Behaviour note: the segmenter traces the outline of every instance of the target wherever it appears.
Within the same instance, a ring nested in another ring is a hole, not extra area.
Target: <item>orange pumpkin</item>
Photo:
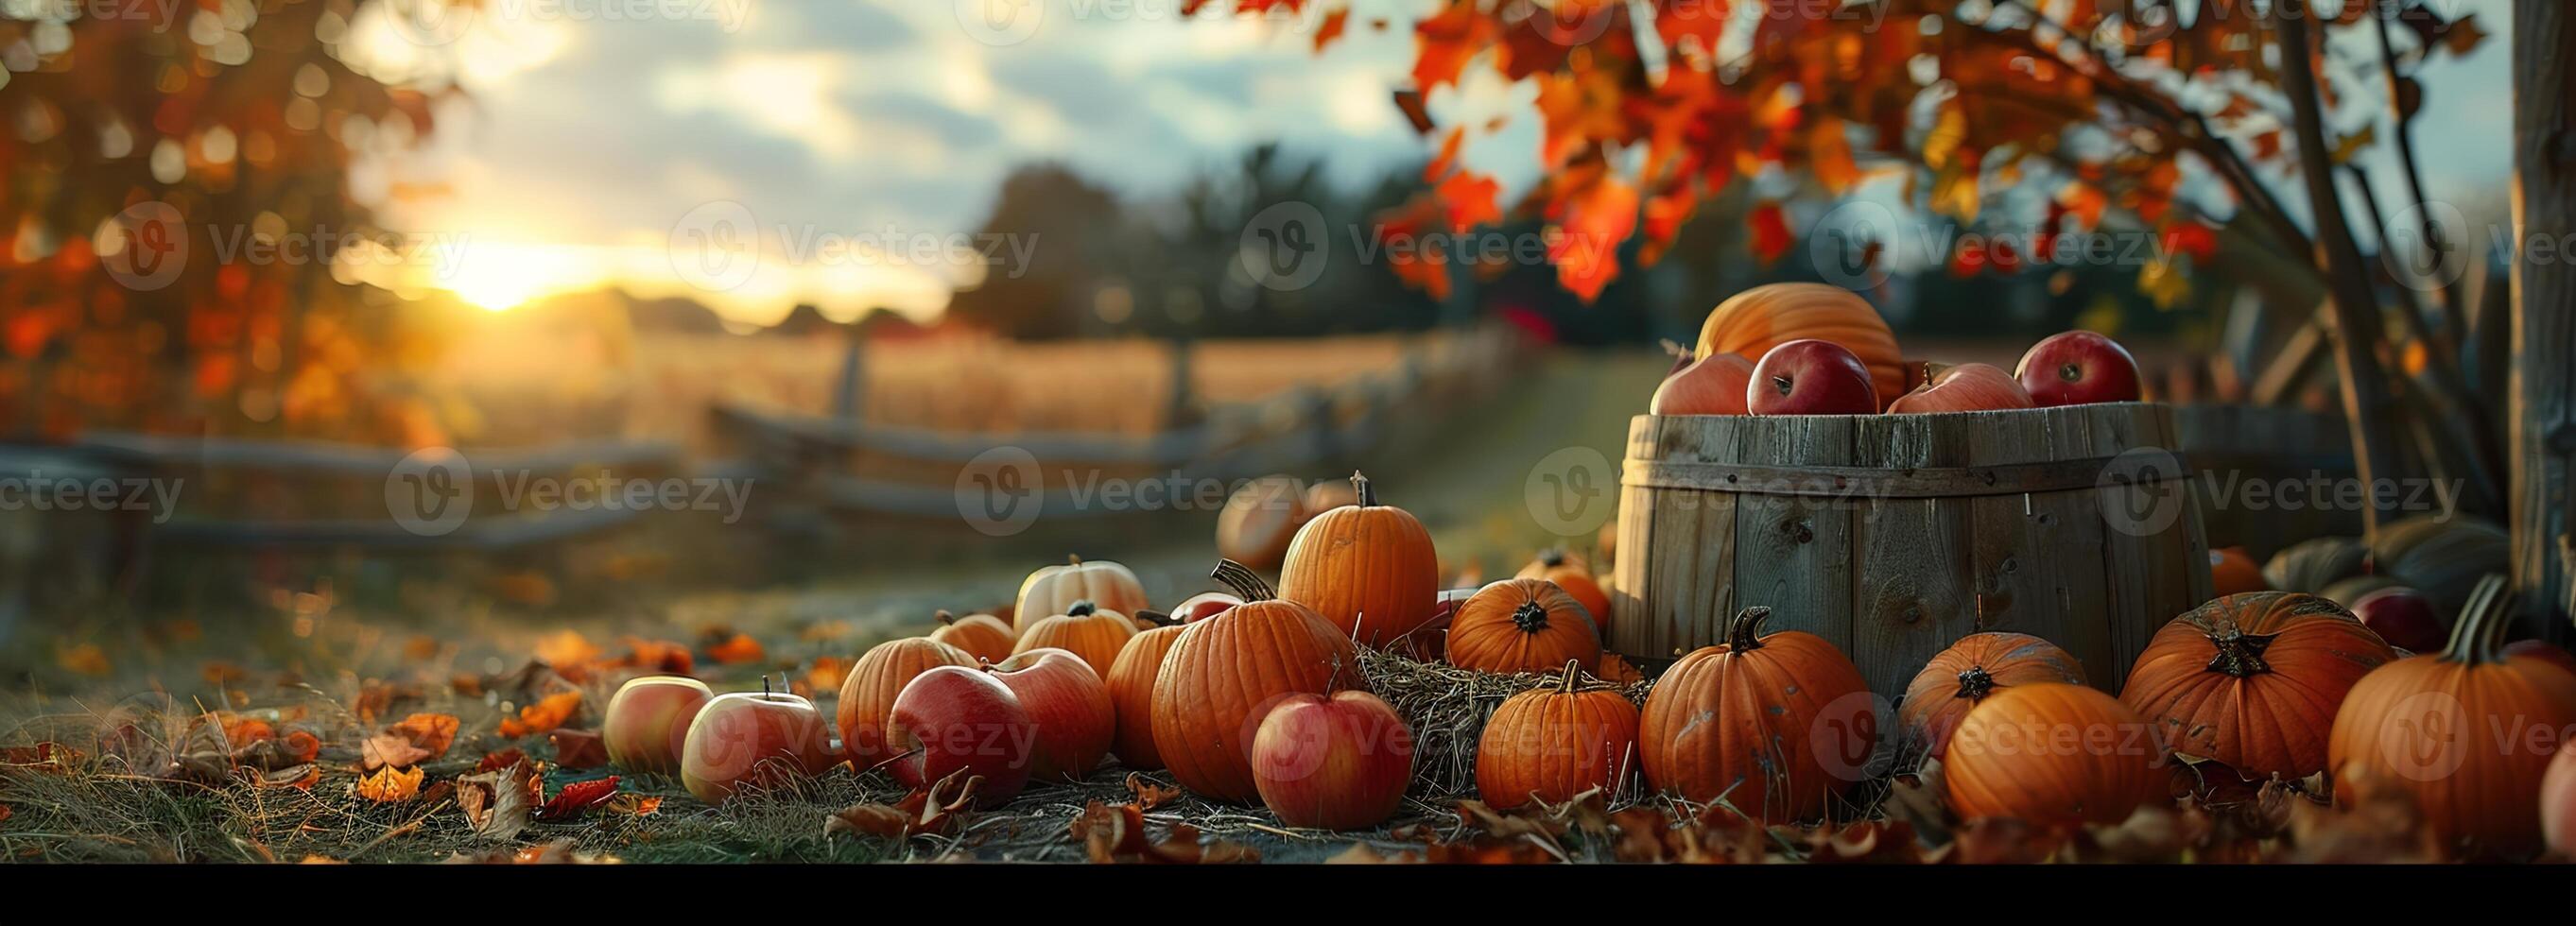
[[[991,615],[975,614],[959,617],[946,610],[938,610],[934,616],[940,625],[928,638],[955,646],[978,660],[986,662],[1001,662],[1012,655],[1017,636],[1010,625]]]
[[[1644,707],[1640,732],[1641,767],[1650,785],[1697,803],[1722,799],[1749,818],[1769,822],[1820,818],[1832,797],[1869,775],[1865,767],[1876,741],[1877,719],[1872,697],[1857,667],[1823,638],[1796,630],[1756,636],[1771,609],[1756,606],[1743,611],[1728,624],[1727,643],[1701,648],[1681,658],[1658,680]]]
[[[914,637],[887,641],[869,649],[845,675],[834,716],[848,757],[860,772],[890,757],[885,750],[885,730],[896,695],[920,673],[939,666],[976,667],[978,660],[959,648],[930,638]]]
[[[1597,665],[1602,651],[1595,628],[1582,606],[1561,588],[1543,579],[1521,578],[1488,584],[1458,607],[1447,634],[1446,653],[1450,662],[1464,668],[1497,673],[1540,672],[1572,661],[1587,667]]]
[[[1488,720],[1479,741],[1475,767],[1479,794],[1489,805],[1508,809],[1536,800],[1557,805],[1589,790],[1615,791],[1626,778],[1637,748],[1639,710],[1615,688],[1592,683],[1577,661],[1568,660],[1558,683],[1507,697]]]
[[[2172,751],[2215,760],[2255,780],[2304,778],[2326,769],[2326,733],[2344,696],[2364,675],[2397,657],[2388,645],[2343,608],[2324,598],[2289,592],[2260,592],[2220,597],[2172,620],[2155,635],[2132,668],[2120,700],[2156,725],[2165,746]]]
[[[1996,693],[1972,709],[1954,731],[1941,767],[1951,811],[1963,820],[2009,818],[2043,826],[2114,825],[2124,821],[2171,779],[2159,769],[2161,755],[2151,723],[2115,698],[2086,686],[2052,683],[2015,686]]]
[[[1121,650],[1104,680],[1116,710],[1116,735],[1111,749],[1129,769],[1152,770],[1164,767],[1153,740],[1151,707],[1153,691],[1164,658],[1187,625],[1175,623],[1136,633]]]
[[[2231,546],[2214,550],[2209,553],[2214,587],[2217,595],[2223,596],[2271,590],[2272,586],[2266,580],[2261,566],[2255,563],[2244,548]]]
[[[1291,476],[1271,476],[1248,481],[1231,493],[1218,515],[1216,540],[1219,555],[1259,569],[1277,568],[1297,530],[1307,518],[1302,489]]]
[[[1017,594],[1012,613],[1013,625],[1023,636],[1034,622],[1049,616],[1067,613],[1077,601],[1091,601],[1100,609],[1131,615],[1151,607],[1139,579],[1125,565],[1107,561],[1085,561],[1074,555],[1063,565],[1043,567],[1032,572],[1024,581]]]
[[[1605,591],[1589,570],[1588,564],[1560,549],[1551,549],[1542,553],[1516,574],[1515,578],[1536,578],[1553,582],[1582,605],[1597,630],[1605,627],[1609,615],[1610,601]]]
[[[1814,283],[1778,283],[1748,288],[1716,306],[1706,318],[1693,356],[1700,358],[1727,352],[1757,359],[1779,344],[1807,338],[1827,340],[1852,352],[1868,367],[1882,408],[1907,390],[1905,367],[1894,334],[1876,308],[1856,294],[1836,286]]]
[[[1432,618],[1438,587],[1439,565],[1430,535],[1418,520],[1403,509],[1379,504],[1366,477],[1354,472],[1351,481],[1358,502],[1317,514],[1300,529],[1288,548],[1281,574],[1280,596],[1311,608],[1364,645],[1381,648],[1398,642]]]
[[[1161,661],[1150,706],[1155,749],[1175,780],[1191,791],[1220,800],[1248,802],[1259,798],[1249,752],[1265,714],[1280,701],[1295,694],[1325,695],[1365,687],[1352,641],[1313,610],[1294,601],[1279,599],[1246,566],[1226,561],[1215,572],[1216,578],[1236,588],[1246,602],[1213,617],[1188,624]]]
[[[2038,637],[2022,633],[1985,632],[1968,635],[1932,658],[1907,686],[1898,715],[1905,746],[1937,759],[1942,755],[1952,732],[1968,712],[1998,689],[2040,683],[2088,684],[2079,661],[2060,647]]]
[[[2503,655],[2499,642],[2511,619],[2510,594],[2501,575],[2492,575],[2475,587],[2444,651],[2397,660],[2371,673],[2351,688],[2334,720],[2327,752],[2339,802],[2353,799],[2358,779],[2410,793],[2428,826],[2448,844],[2517,857],[2538,851],[2544,838],[2537,807],[2550,754],[2576,725],[2576,674],[2539,658]]]
[[[1053,647],[1070,651],[1104,677],[1125,645],[1138,632],[1135,620],[1122,613],[1101,609],[1089,601],[1077,601],[1064,613],[1049,617],[1030,626],[1014,646],[1013,655],[1040,648]]]

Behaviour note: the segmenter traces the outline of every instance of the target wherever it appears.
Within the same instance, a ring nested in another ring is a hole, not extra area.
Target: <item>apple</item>
[[[673,775],[680,771],[688,730],[705,704],[715,696],[709,687],[697,679],[679,676],[651,675],[629,679],[618,688],[608,703],[600,733],[604,749],[609,761],[627,772]]]
[[[2448,633],[2431,600],[2411,587],[2396,586],[2372,591],[2351,603],[2351,610],[2363,623],[2391,645],[2418,653],[2434,652],[2443,648],[2448,638]]]
[[[1200,593],[1184,600],[1173,609],[1171,617],[1183,623],[1195,622],[1214,616],[1243,603],[1239,596],[1224,592],[1211,591]]]
[[[1103,680],[1082,659],[1066,649],[1046,647],[1023,652],[984,668],[1015,695],[1036,729],[1028,768],[1030,777],[1042,780],[1081,780],[1107,755],[1116,734],[1115,708]]]
[[[707,701],[688,727],[681,769],[681,780],[689,792],[708,804],[722,804],[746,785],[769,787],[822,772],[834,762],[825,721],[809,699],[788,693],[769,691],[764,676],[764,691],[721,694]]]
[[[1754,415],[1799,414],[1872,414],[1879,410],[1874,383],[1866,366],[1852,352],[1831,342],[1817,339],[1799,339],[1773,346],[1757,363],[1747,387],[1746,407]]]
[[[1662,381],[1650,399],[1649,413],[1659,415],[1747,415],[1747,386],[1754,373],[1754,362],[1736,353],[1713,353],[1681,367]]]
[[[982,806],[997,806],[1017,795],[1029,782],[1036,727],[1017,695],[1001,680],[980,669],[944,665],[925,671],[903,687],[892,706],[886,742],[897,755],[888,768],[898,782],[914,789],[937,782],[960,770],[984,778],[975,795]]]
[[[2116,341],[2095,332],[2079,330],[2054,335],[2033,345],[2020,360],[2015,377],[2038,405],[2044,407],[2107,402],[2139,401],[2143,393],[2141,378],[2134,357]]]
[[[2036,402],[2011,375],[1992,365],[1976,363],[1954,365],[1924,364],[1928,375],[1925,382],[1890,403],[1886,410],[1890,414],[1958,412],[2034,408]]]
[[[2572,654],[2566,649],[2543,640],[2527,639],[2510,643],[2503,647],[2502,652],[2508,658],[2519,656],[2537,659],[2559,666],[2576,675],[2576,654]]]
[[[1265,805],[1291,826],[1337,829],[1369,828],[1391,817],[1400,806],[1412,776],[1413,738],[1403,720],[1386,702],[1364,691],[1350,690],[1329,697],[1301,692],[1281,699],[1262,718],[1254,738],[1250,756],[1256,788]]]
[[[2576,857],[2576,744],[2561,744],[2542,779],[2540,805],[2543,831],[2547,846],[2562,857]]]

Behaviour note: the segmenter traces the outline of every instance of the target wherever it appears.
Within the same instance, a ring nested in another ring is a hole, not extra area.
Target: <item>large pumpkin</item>
[[[1955,730],[1941,766],[1951,811],[1962,820],[2009,818],[2045,826],[2088,824],[2114,825],[2123,821],[2171,780],[2159,770],[2161,753],[2151,723],[2110,695],[2083,686],[2042,682],[1998,691],[1971,710]]]
[[[2429,827],[2449,844],[2506,855],[2526,855],[2540,849],[2543,839],[2537,807],[2550,754],[2576,725],[2576,674],[2539,658],[2503,655],[2498,644],[2511,618],[2510,595],[2500,574],[2477,586],[2444,651],[2397,660],[2366,676],[2350,690],[2334,720],[2327,750],[2339,800],[2353,798],[2358,779],[2410,793]]]
[[[1727,643],[1701,648],[1681,658],[1658,680],[1644,708],[1640,728],[1641,767],[1651,786],[1700,803],[1722,798],[1746,816],[1769,822],[1820,818],[1830,798],[1867,776],[1865,768],[1876,740],[1877,719],[1871,695],[1857,667],[1823,638],[1796,630],[1756,636],[1771,609],[1757,606],[1743,611],[1729,623]]]
[[[1586,791],[1600,789],[1606,796],[1624,781],[1637,749],[1639,710],[1617,688],[1593,683],[1576,661],[1568,661],[1557,684],[1511,695],[1489,717],[1478,744],[1475,770],[1479,793],[1486,803],[1506,810],[1534,800],[1554,804],[1565,802]]]
[[[1279,596],[1310,608],[1365,645],[1382,648],[1397,642],[1431,619],[1438,589],[1439,568],[1431,537],[1421,523],[1404,509],[1379,504],[1367,478],[1355,472],[1351,480],[1358,502],[1318,513],[1300,529],[1288,548],[1281,574]]]
[[[1827,340],[1852,352],[1868,367],[1882,408],[1907,390],[1904,364],[1894,334],[1876,308],[1856,294],[1840,287],[1815,283],[1778,283],[1748,288],[1716,306],[1705,319],[1694,354],[1697,359],[1716,353],[1733,353],[1757,359],[1779,344],[1807,338]]]
[[[845,675],[835,712],[836,726],[842,738],[844,752],[861,773],[890,756],[885,749],[885,728],[895,699],[905,685],[923,672],[938,666],[976,667],[977,659],[957,647],[928,638],[914,637],[887,641],[869,649]]]
[[[1277,569],[1294,534],[1307,518],[1302,488],[1293,477],[1281,475],[1247,481],[1228,497],[1218,515],[1216,537],[1219,556],[1241,562],[1257,569]]]
[[[1968,635],[1932,658],[1910,682],[1904,694],[1898,717],[1904,747],[1935,759],[1943,755],[1952,732],[1971,709],[1998,690],[2021,685],[2049,683],[2088,684],[2079,661],[2065,650],[2039,637],[2021,633],[1983,632]]]
[[[1554,583],[1581,604],[1597,629],[1605,626],[1609,616],[1609,598],[1584,561],[1559,548],[1542,552],[1514,577],[1543,579]]]
[[[2173,619],[2155,635],[2132,668],[2119,698],[2156,725],[2164,746],[2175,752],[2217,761],[2254,780],[2304,778],[2326,769],[2326,734],[2346,693],[2366,674],[2397,657],[2391,647],[2344,608],[2322,597],[2286,592],[2258,592],[2220,597]]]
[[[1160,769],[1164,766],[1153,740],[1151,707],[1153,691],[1164,657],[1186,627],[1179,622],[1136,633],[1119,653],[1105,679],[1117,716],[1113,751],[1127,768],[1142,770]]]
[[[1572,661],[1588,668],[1597,665],[1602,649],[1591,617],[1578,602],[1558,585],[1543,579],[1523,578],[1492,582],[1459,606],[1452,618],[1445,643],[1448,661],[1460,667],[1495,673],[1542,672]]]
[[[938,610],[934,616],[940,625],[928,638],[955,646],[976,659],[986,662],[1000,662],[1011,657],[1018,635],[1011,625],[991,615],[976,614],[959,617],[946,610]]]
[[[1014,646],[1013,655],[1049,647],[1068,650],[1084,661],[1096,673],[1105,677],[1123,648],[1137,632],[1137,621],[1124,614],[1100,608],[1088,600],[1076,602],[1063,613],[1045,618],[1029,626]]]
[[[1029,574],[1018,591],[1012,614],[1013,626],[1024,636],[1031,624],[1046,617],[1067,613],[1077,601],[1091,601],[1100,609],[1130,615],[1151,608],[1141,583],[1132,571],[1120,563],[1105,561],[1085,561],[1076,556],[1063,565],[1042,567]]]
[[[1236,588],[1246,602],[1210,618],[1188,624],[1163,658],[1155,680],[1150,707],[1155,748],[1176,781],[1192,791],[1221,800],[1248,802],[1259,797],[1250,763],[1250,746],[1266,712],[1287,696],[1365,688],[1352,641],[1313,610],[1294,601],[1279,599],[1248,568],[1226,561],[1215,571],[1216,578]]]

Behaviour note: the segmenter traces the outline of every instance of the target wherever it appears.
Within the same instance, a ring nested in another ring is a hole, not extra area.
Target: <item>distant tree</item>
[[[1006,263],[987,267],[983,279],[955,294],[947,311],[957,319],[1019,338],[1064,338],[1092,331],[1104,290],[1124,276],[1121,240],[1128,220],[1122,203],[1112,191],[1088,181],[1058,163],[1019,167],[1004,180],[990,216],[980,225],[981,234],[1007,236],[1025,243],[1018,249],[1031,257],[1026,267],[1015,268]]]

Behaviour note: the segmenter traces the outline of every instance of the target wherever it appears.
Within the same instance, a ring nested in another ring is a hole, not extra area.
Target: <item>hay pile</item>
[[[1416,781],[1411,796],[1438,804],[1476,795],[1475,768],[1477,745],[1489,716],[1510,695],[1558,684],[1556,675],[1532,673],[1506,674],[1483,673],[1444,663],[1421,662],[1399,654],[1362,649],[1360,665],[1371,690],[1394,708],[1411,729],[1415,740]],[[1641,706],[1650,686],[1643,681],[1622,687],[1622,693]]]

